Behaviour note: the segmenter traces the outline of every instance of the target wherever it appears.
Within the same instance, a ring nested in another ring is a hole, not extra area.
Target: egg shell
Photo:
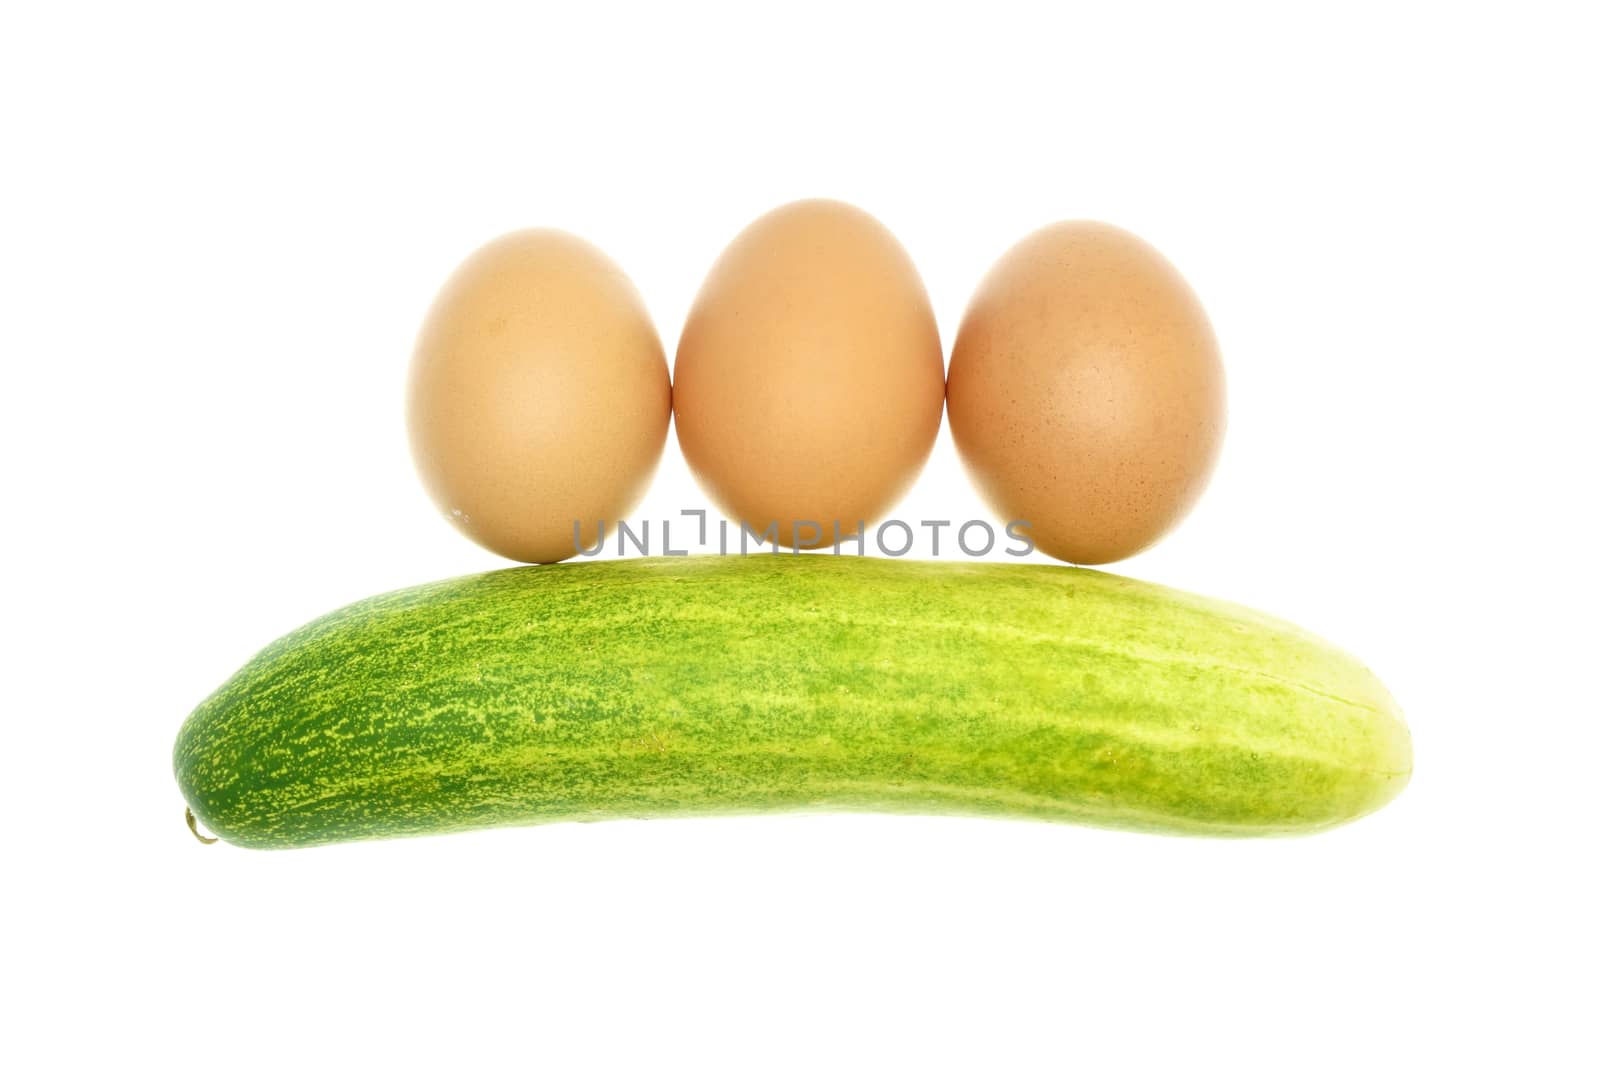
[[[702,487],[722,511],[759,532],[777,522],[780,543],[825,546],[836,539],[873,523],[909,488],[931,450],[943,412],[943,357],[937,327],[925,288],[908,254],[888,230],[865,211],[833,200],[804,200],[774,209],[741,232],[714,263],[691,309],[677,349],[674,374],[674,415],[683,453]]]
[[[635,507],[648,486],[663,449],[671,412],[671,387],[663,348],[639,293],[620,268],[592,244],[557,229],[527,229],[502,236],[470,255],[447,281],[424,320],[412,360],[407,402],[410,443],[420,478],[438,509],[466,536],[502,556],[524,562],[555,562],[588,548]]]
[[[967,309],[953,347],[947,391],[952,437],[975,486],[1003,521],[1027,520],[1034,543],[1049,555],[1075,563],[1098,564],[1124,559],[1150,546],[1183,519],[1204,490],[1220,449],[1226,422],[1225,380],[1218,345],[1203,307],[1181,275],[1155,248],[1125,230],[1100,222],[1070,221],[1039,229],[1006,252],[981,282]]]

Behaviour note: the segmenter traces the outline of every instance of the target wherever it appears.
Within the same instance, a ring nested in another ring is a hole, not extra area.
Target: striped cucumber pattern
[[[506,569],[407,589],[355,603],[311,623],[268,646],[193,712],[179,732],[173,761],[182,793],[204,826],[234,845],[274,848],[567,820],[822,809],[1022,817],[1171,833],[1261,835],[1318,831],[1373,812],[1402,790],[1411,772],[1411,741],[1401,714],[1380,682],[1354,658],[1302,630],[1256,611],[1096,571],[1055,565],[967,564],[788,554],[780,556],[656,558]]]

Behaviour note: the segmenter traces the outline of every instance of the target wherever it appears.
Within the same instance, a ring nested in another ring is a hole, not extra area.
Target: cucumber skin
[[[552,821],[821,809],[1021,817],[1170,833],[1253,837],[1323,830],[1373,812],[1402,790],[1411,773],[1411,739],[1398,709],[1377,678],[1348,654],[1289,624],[1241,607],[1096,571],[1055,565],[931,563],[824,555],[644,558],[505,569],[387,593],[338,610],[273,642],[191,713],[178,734],[173,763],[184,798],[211,832],[241,847],[282,848]]]

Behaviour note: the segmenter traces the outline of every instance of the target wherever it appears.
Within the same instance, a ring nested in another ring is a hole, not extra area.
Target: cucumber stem
[[[205,836],[199,831],[196,818],[191,809],[186,806],[185,811],[185,822],[190,831],[200,843],[208,845],[216,843],[219,838]]]

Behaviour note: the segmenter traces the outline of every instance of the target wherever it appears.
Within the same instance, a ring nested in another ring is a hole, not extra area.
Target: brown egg
[[[670,381],[661,343],[638,292],[624,273],[596,247],[561,230],[531,229],[507,234],[474,252],[447,281],[426,317],[413,356],[408,394],[408,422],[412,451],[421,479],[437,507],[464,534],[495,553],[524,562],[554,562],[588,548],[636,505],[650,481],[664,445],[671,409]]]
[[[969,303],[952,353],[947,393],[952,436],[978,490],[1003,520],[1031,522],[1030,536],[1042,551],[1071,563],[1092,564],[1116,561],[1147,548],[1181,521],[1208,482],[1223,437],[1226,419],[1224,375],[1216,341],[1204,309],[1179,273],[1158,251],[1131,233],[1103,223],[1075,221],[1043,227],[1010,249],[992,268]]]
[[[927,293],[909,256],[888,230],[862,210],[837,201],[809,200],[787,204],[758,219],[737,236],[714,264],[689,314],[676,354],[673,402],[678,435],[687,461],[705,491],[724,512],[759,532],[776,523],[784,545],[823,546],[851,533],[882,515],[909,487],[929,455],[941,418],[944,386],[941,344]]]

